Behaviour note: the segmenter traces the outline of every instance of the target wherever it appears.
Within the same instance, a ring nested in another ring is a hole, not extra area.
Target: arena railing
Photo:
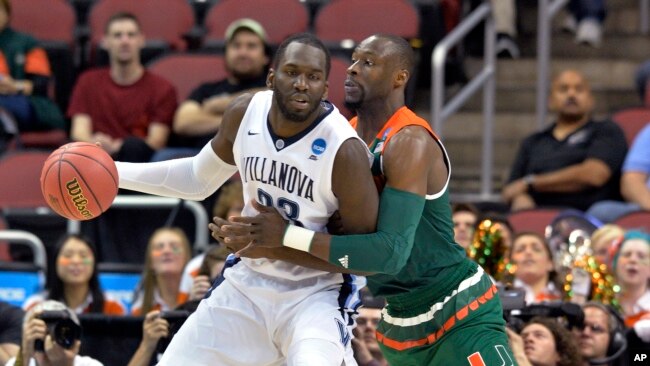
[[[47,268],[47,259],[46,250],[41,240],[35,235],[27,231],[21,230],[0,230],[0,240],[10,242],[8,243],[23,244],[29,246],[33,254],[33,263],[17,262],[0,262],[0,299],[13,305],[20,307],[27,298],[42,289]]]
[[[437,134],[443,138],[443,123],[472,97],[479,89],[483,88],[483,115],[484,121],[483,128],[481,174],[481,190],[479,194],[464,194],[451,198],[456,201],[494,200],[496,195],[492,192],[493,156],[493,130],[495,110],[495,85],[496,57],[495,52],[496,32],[490,2],[484,2],[471,13],[435,46],[431,58],[431,123]],[[480,72],[469,81],[455,96],[445,103],[445,64],[448,55],[480,22],[484,22],[484,64]]]
[[[551,25],[553,17],[567,4],[569,0],[539,0],[538,13],[537,48],[537,59],[538,63],[537,70],[537,78],[536,109],[537,124],[538,130],[546,124],[547,112],[547,99],[549,87],[550,61],[551,37]]]
[[[34,265],[45,272],[47,268],[47,260],[45,247],[42,241],[35,235],[27,231],[21,230],[0,230],[0,240],[15,243],[28,245],[32,251],[34,259]]]
[[[181,199],[146,195],[118,195],[112,204],[111,208],[137,209],[156,208],[173,208],[181,206]],[[210,235],[208,228],[209,218],[204,208],[199,202],[186,200],[182,203],[184,208],[188,209],[194,215],[195,221],[195,240],[193,247],[196,251],[203,252],[208,248]],[[82,224],[78,221],[69,220],[67,226],[68,233],[80,233]]]

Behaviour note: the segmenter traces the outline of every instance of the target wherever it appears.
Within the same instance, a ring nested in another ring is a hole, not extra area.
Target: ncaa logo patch
[[[318,155],[322,154],[325,152],[327,145],[326,141],[321,138],[317,139],[313,141],[311,149],[313,154]]]

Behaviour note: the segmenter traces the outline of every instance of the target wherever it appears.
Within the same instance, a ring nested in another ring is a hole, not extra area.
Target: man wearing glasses
[[[574,331],[578,333],[579,348],[586,365],[611,365],[613,361],[619,358],[626,347],[624,336],[621,329],[621,325],[615,315],[603,304],[594,302],[590,302],[583,305],[584,316],[584,329]]]

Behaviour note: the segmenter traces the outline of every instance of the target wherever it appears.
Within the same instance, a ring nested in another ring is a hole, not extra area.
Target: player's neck
[[[403,100],[395,102],[387,99],[364,103],[357,111],[358,123],[358,134],[367,142],[371,141],[375,137],[388,121],[400,108],[404,106]]]
[[[303,131],[313,124],[314,122],[324,111],[323,107],[318,108],[302,122],[291,121],[284,117],[284,116],[277,106],[273,106],[269,113],[269,120],[273,133],[278,136],[284,138],[288,138],[296,135]]]

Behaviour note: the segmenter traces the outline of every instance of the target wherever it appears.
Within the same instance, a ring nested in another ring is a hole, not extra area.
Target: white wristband
[[[311,230],[300,227],[293,225],[288,225],[283,237],[282,245],[288,247],[298,250],[303,251],[308,253],[310,249],[311,245],[315,232]]]

